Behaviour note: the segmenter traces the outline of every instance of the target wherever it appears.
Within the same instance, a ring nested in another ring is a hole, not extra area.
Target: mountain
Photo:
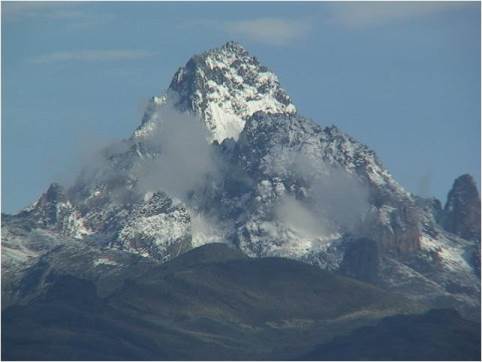
[[[164,264],[157,264],[129,253],[118,251],[108,259],[105,255],[101,260],[94,254],[99,252],[81,245],[75,254],[63,247],[44,257],[36,270],[31,270],[21,282],[22,290],[27,293],[43,283],[42,292],[2,311],[2,359],[21,360],[189,360],[288,359],[311,351],[321,341],[329,341],[335,335],[374,323],[384,317],[400,313],[417,313],[423,311],[423,307],[370,285],[324,271],[317,267],[289,259],[277,258],[248,258],[237,249],[224,244],[213,243],[196,248]],[[96,268],[103,271],[99,280],[91,271]],[[79,254],[89,254],[88,258],[78,258]],[[74,266],[74,270],[66,267],[67,261]]]
[[[176,106],[181,110],[191,111],[199,115],[210,134],[209,139],[214,140],[220,143],[228,137],[237,140],[244,127],[246,120],[256,112],[261,111],[271,114],[295,114],[296,110],[285,90],[281,88],[277,76],[262,65],[241,46],[235,42],[228,42],[223,47],[209,51],[191,58],[186,65],[178,70],[172,80],[169,89],[177,94]]]
[[[338,337],[326,344],[318,346],[315,350],[299,358],[301,360],[398,360],[402,361],[413,360],[478,360],[481,354],[480,337],[480,323],[464,320],[454,310],[432,310],[422,315],[405,315],[386,317],[374,326],[362,327],[345,336]]]
[[[143,257],[153,263],[165,263],[196,247],[215,242],[224,242],[251,257],[283,257],[300,261],[371,283],[385,290],[398,293],[415,302],[439,308],[452,307],[468,318],[480,319],[480,230],[477,238],[475,197],[479,191],[464,180],[450,196],[446,208],[442,210],[439,201],[421,198],[406,191],[392,176],[372,150],[334,126],[325,127],[300,115],[275,75],[237,43],[229,42],[221,47],[194,56],[176,72],[167,91],[151,99],[139,126],[130,137],[107,146],[79,175],[73,185],[66,187],[54,184],[30,207],[15,215],[2,215],[3,240],[2,245],[2,295],[14,304],[23,299],[16,294],[18,284],[42,257],[60,246],[79,250],[79,243],[103,253],[120,252]],[[92,273],[102,280],[100,269],[93,268]],[[464,227],[454,230],[453,223]]]
[[[466,174],[459,177],[455,180],[453,186],[448,195],[447,201],[444,210],[445,215],[444,226],[446,230],[465,239],[472,240],[480,240],[481,226],[481,215],[480,211],[481,207],[480,196],[475,181],[472,176]]]

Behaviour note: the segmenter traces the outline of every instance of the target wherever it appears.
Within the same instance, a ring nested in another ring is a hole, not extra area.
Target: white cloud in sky
[[[3,20],[17,20],[22,18],[37,17],[60,18],[75,18],[84,16],[83,12],[78,9],[79,3],[71,2],[47,2],[39,1],[29,2],[20,1],[16,2],[4,2],[2,5],[2,16]]]
[[[52,22],[56,21],[61,22],[63,27],[80,30],[86,29],[112,22],[115,17],[113,13],[100,13],[93,11],[89,11],[92,4],[88,2],[73,1],[69,2],[53,1],[14,1],[4,2],[2,4],[2,22],[11,23],[15,23],[30,22],[39,19],[45,21]]]
[[[281,46],[290,44],[302,38],[308,34],[311,29],[311,22],[307,21],[281,18],[267,17],[262,18],[255,18],[247,20],[231,21],[224,23],[224,30],[232,36],[239,37],[245,37],[250,40],[271,45]]]
[[[375,26],[410,20],[419,17],[447,11],[459,10],[461,7],[472,6],[468,3],[458,2],[394,2],[345,2],[335,3],[330,7],[330,11],[325,22],[339,24],[348,27],[360,27]]]
[[[127,60],[133,60],[146,58],[154,55],[154,52],[139,50],[116,49],[114,50],[82,50],[76,51],[54,52],[48,54],[36,56],[30,60],[33,63],[42,64],[49,63],[73,61],[88,62],[106,61]]]
[[[425,16],[451,11],[455,11],[470,6],[477,7],[477,2],[419,2],[415,1],[405,2],[397,1],[361,2],[327,2],[322,14],[311,14],[301,18],[271,17],[259,17],[221,22],[210,19],[191,21],[184,23],[185,26],[203,26],[221,31],[234,38],[241,38],[269,45],[280,46],[287,46],[301,40],[311,32],[317,23],[323,25],[339,25],[352,29],[390,24],[402,22]]]

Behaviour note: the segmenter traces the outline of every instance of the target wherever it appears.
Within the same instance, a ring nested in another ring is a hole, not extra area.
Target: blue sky
[[[146,100],[167,87],[174,72],[195,53],[221,45],[228,40],[237,40],[262,62],[275,72],[302,115],[310,117],[322,125],[334,124],[375,150],[381,160],[400,183],[410,191],[427,196],[436,196],[443,201],[455,177],[467,172],[473,174],[480,186],[480,3],[153,3],[2,3],[2,212],[14,212],[30,204],[54,181],[69,184],[89,151],[115,139],[128,137],[139,123]]]

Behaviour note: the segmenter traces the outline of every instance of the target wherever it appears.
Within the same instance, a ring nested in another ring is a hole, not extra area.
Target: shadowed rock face
[[[466,174],[457,178],[454,182],[453,186],[448,195],[447,202],[444,209],[445,213],[444,226],[446,230],[463,238],[470,240],[480,240],[481,226],[480,219],[481,215],[480,211],[481,205],[480,196],[475,182],[472,176]]]
[[[340,270],[344,274],[367,282],[374,283],[378,281],[380,269],[380,253],[379,248],[376,242],[370,239],[362,238],[353,241],[348,245]]]

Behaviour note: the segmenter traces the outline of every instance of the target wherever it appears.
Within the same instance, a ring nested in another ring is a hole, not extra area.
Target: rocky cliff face
[[[364,238],[353,240],[348,244],[340,270],[344,274],[371,283],[377,283],[380,278],[380,273],[381,257],[378,244],[372,240]]]
[[[401,254],[417,250],[419,246],[419,226],[412,198],[393,178],[370,149],[333,126],[324,128],[312,121],[296,115],[270,115],[259,112],[249,118],[234,150],[234,158],[230,160],[246,172],[252,182],[256,184],[251,214],[238,234],[240,243],[248,254],[270,249],[277,245],[276,252],[296,252],[298,257],[317,249],[326,250],[344,234],[352,232],[363,234],[378,241],[387,251]],[[282,216],[291,212],[306,215],[302,220],[284,221]],[[292,250],[283,250],[283,244],[292,246]],[[313,222],[304,223],[311,218]]]
[[[481,205],[480,196],[475,181],[472,176],[465,174],[456,179],[448,195],[447,201],[444,210],[444,219],[443,223],[446,230],[465,239],[472,240],[480,240],[481,230]]]

